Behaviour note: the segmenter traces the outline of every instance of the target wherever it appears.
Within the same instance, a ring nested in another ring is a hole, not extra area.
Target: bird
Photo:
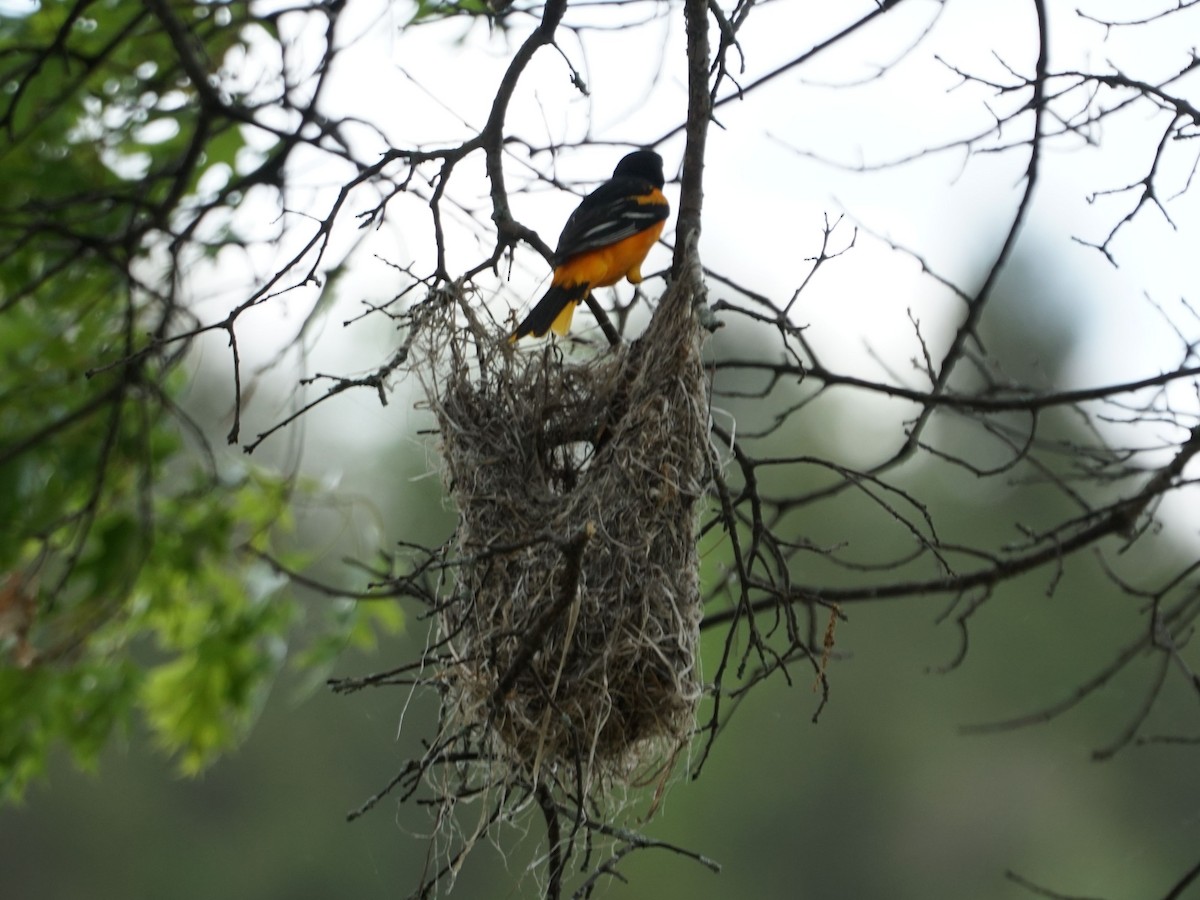
[[[661,191],[665,183],[662,157],[652,150],[639,149],[624,156],[615,167],[612,177],[586,196],[567,220],[552,258],[553,276],[550,288],[512,333],[509,340],[514,342],[527,335],[540,337],[551,331],[562,337],[568,332],[576,306],[585,300],[594,288],[614,285],[623,278],[636,285],[642,281],[640,266],[661,234],[670,211],[669,203]]]

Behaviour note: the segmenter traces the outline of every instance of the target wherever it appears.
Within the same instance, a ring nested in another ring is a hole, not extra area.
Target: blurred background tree
[[[1195,802],[1197,580],[1192,457],[1198,448],[1196,318],[1184,261],[1194,244],[1197,105],[1186,91],[1198,62],[1184,41],[1198,4],[1169,2],[1126,19],[1046,0],[991,6],[891,1],[822,11],[811,4],[707,4],[708,85],[722,129],[709,134],[703,254],[712,307],[727,327],[709,340],[716,466],[703,545],[705,705],[686,771],[704,778],[672,789],[646,835],[723,862],[722,875],[652,848],[621,862],[631,886],[600,880],[611,896],[1013,896],[1180,897],[1199,880]],[[402,758],[418,757],[435,720],[434,698],[380,693],[292,702],[328,673],[382,670],[421,656],[425,625],[362,657],[429,598],[411,593],[409,541],[436,550],[452,532],[418,414],[407,417],[410,309],[452,282],[471,285],[497,320],[534,297],[546,243],[526,222],[552,228],[623,147],[644,143],[684,157],[687,61],[681,4],[276,4],[46,0],[0,4],[0,599],[0,782],[11,808],[0,816],[5,896],[397,896],[428,878],[427,819],[408,806],[344,827],[337,820],[404,768],[390,744],[403,717]],[[536,816],[466,868],[457,888],[465,896],[537,894],[545,849]],[[622,334],[635,335],[658,291],[606,301]],[[242,753],[210,768],[259,722]],[[654,798],[632,789],[632,809],[644,815]],[[603,340],[577,324],[585,353]]]
[[[278,543],[294,527],[296,494],[306,490],[289,472],[221,457],[180,402],[188,377],[181,366],[201,325],[186,298],[185,271],[244,242],[231,211],[257,188],[278,194],[296,137],[280,127],[257,127],[258,147],[252,149],[243,130],[289,109],[282,56],[274,94],[251,96],[225,75],[253,42],[279,44],[275,23],[240,4],[50,3],[4,10],[0,19],[4,96],[0,109],[4,179],[0,189],[0,303],[3,351],[0,464],[1,571],[0,780],[6,801],[18,800],[58,744],[89,768],[113,732],[127,732],[136,715],[185,772],[197,772],[243,737],[285,655],[285,638],[297,633],[304,611],[262,556],[270,550],[300,566],[303,549]],[[321,611],[326,621],[312,633],[335,642],[312,650],[326,660],[359,626],[360,614],[348,607]]]

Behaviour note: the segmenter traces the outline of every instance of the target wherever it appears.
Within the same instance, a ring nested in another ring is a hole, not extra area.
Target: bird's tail
[[[566,334],[569,329],[575,308],[589,294],[589,285],[585,283],[569,285],[553,284],[542,298],[517,327],[509,338],[513,342],[527,335],[540,337],[550,330],[561,336]]]

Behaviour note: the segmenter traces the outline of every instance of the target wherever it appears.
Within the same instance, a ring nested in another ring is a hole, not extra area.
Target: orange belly
[[[593,288],[610,286],[627,277],[635,284],[641,281],[640,266],[662,232],[666,222],[658,222],[652,226],[612,245],[592,250],[569,259],[556,269],[553,284],[567,286],[586,284]]]

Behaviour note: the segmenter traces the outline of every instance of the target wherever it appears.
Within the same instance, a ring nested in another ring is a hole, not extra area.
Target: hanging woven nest
[[[445,482],[461,516],[456,536],[458,576],[439,610],[443,727],[472,735],[481,757],[526,774],[564,766],[594,785],[594,777],[627,779],[647,763],[676,753],[692,735],[701,686],[696,653],[701,612],[696,545],[698,516],[708,479],[708,399],[694,309],[700,282],[696,275],[675,282],[642,339],[576,362],[553,343],[515,346],[479,326],[455,326],[452,306],[424,325],[428,401],[439,422]]]

